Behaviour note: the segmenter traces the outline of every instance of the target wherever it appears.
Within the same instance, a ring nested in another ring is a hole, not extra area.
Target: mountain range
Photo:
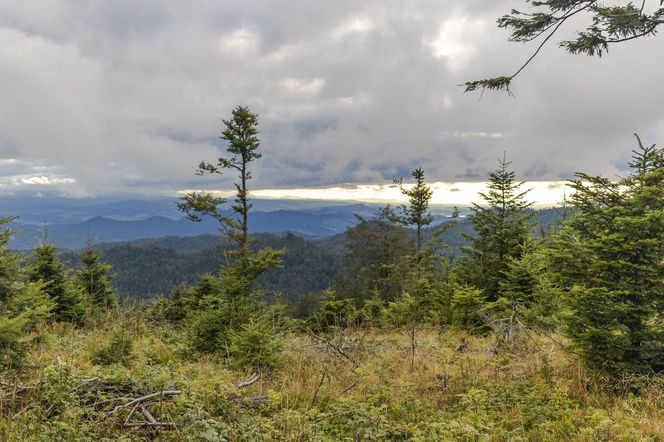
[[[83,247],[90,236],[96,243],[108,243],[173,236],[187,237],[218,233],[218,225],[210,218],[197,223],[184,218],[176,208],[174,199],[165,198],[145,200],[95,201],[60,198],[44,200],[39,198],[17,199],[1,199],[3,210],[0,216],[19,216],[11,225],[18,232],[11,240],[10,247],[17,250],[30,249],[46,238],[60,248],[75,249]],[[293,232],[304,237],[325,237],[341,233],[357,222],[357,216],[371,216],[379,205],[331,203],[316,201],[266,200],[255,200],[251,215],[250,230],[254,233],[272,233]],[[438,214],[435,222],[444,222],[445,216]]]

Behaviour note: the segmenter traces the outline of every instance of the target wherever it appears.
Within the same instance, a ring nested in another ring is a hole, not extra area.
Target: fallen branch
[[[334,399],[336,399],[338,398],[352,389],[359,384],[363,377],[358,375],[357,379],[351,384],[339,393],[336,395]]]
[[[128,408],[141,403],[158,397],[161,398],[165,396],[172,396],[181,394],[181,391],[177,390],[168,390],[146,395],[132,400],[125,404],[116,406],[113,410],[108,413],[109,415],[113,414],[119,410],[123,408]]]
[[[92,407],[96,407],[96,406],[112,402],[115,402],[130,399],[132,399],[128,396],[122,396],[120,397],[112,398],[95,402],[90,405]]]
[[[332,351],[333,354],[339,358],[348,362],[349,362],[355,366],[358,364],[347,354],[339,347],[333,344],[328,340],[323,337],[318,335],[314,333],[310,330],[307,330],[308,334],[316,340],[323,344]]]
[[[129,428],[133,427],[136,428],[151,427],[166,428],[170,428],[174,429],[177,428],[176,424],[172,422],[137,422],[133,423],[127,423],[123,426]]]
[[[310,403],[310,406],[313,406],[315,403],[320,389],[327,375],[327,371],[323,371],[319,382],[315,390]]]
[[[136,404],[131,410],[126,419],[123,425],[125,425],[126,426],[129,422],[132,416],[138,407],[138,404]]]
[[[22,386],[14,384],[11,384],[4,381],[0,381],[0,387],[7,390],[11,390],[12,393],[20,393],[28,390],[32,390],[36,388],[34,385],[30,385]]]
[[[261,377],[259,373],[254,373],[250,378],[238,384],[237,383],[237,388],[244,388],[252,385],[257,382],[260,378]]]
[[[147,421],[148,422],[152,424],[158,423],[156,420],[149,411],[148,409],[143,406],[140,406],[140,410],[142,414],[146,417]]]

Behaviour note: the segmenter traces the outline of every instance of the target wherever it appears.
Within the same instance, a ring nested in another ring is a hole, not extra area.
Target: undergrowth
[[[37,328],[33,346],[20,370],[4,370],[0,394],[0,439],[4,441],[151,441],[381,441],[444,441],[448,440],[535,441],[629,441],[664,440],[664,381],[660,378],[628,379],[624,383],[604,381],[599,375],[586,371],[574,356],[547,337],[533,335],[516,346],[496,347],[494,338],[470,336],[454,330],[419,329],[413,367],[408,329],[381,329],[331,330],[322,335],[289,332],[281,338],[281,358],[259,375],[231,363],[228,355],[201,356],[187,351],[186,334],[171,325],[151,322],[139,310],[125,309],[90,320],[81,328],[57,323]],[[157,421],[171,426],[145,426],[141,406]],[[134,408],[130,400],[158,393]],[[251,377],[259,379],[243,388],[237,386]],[[254,339],[250,328],[241,339]]]

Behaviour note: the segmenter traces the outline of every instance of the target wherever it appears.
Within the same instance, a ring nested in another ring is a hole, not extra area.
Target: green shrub
[[[486,299],[481,290],[472,286],[465,285],[456,287],[453,293],[451,301],[451,305],[454,315],[454,322],[459,326],[470,331],[483,331],[485,324],[482,316],[482,312],[486,302]]]
[[[320,302],[320,309],[313,322],[322,330],[327,330],[333,327],[348,327],[356,323],[357,319],[357,313],[353,299],[339,299],[334,291],[328,291]]]
[[[133,337],[125,330],[123,329],[118,331],[113,332],[108,343],[95,352],[92,359],[94,364],[105,365],[110,365],[114,364],[127,365],[135,358],[134,349],[134,344]]]
[[[12,230],[2,227],[14,218],[0,218],[0,262],[0,366],[7,368],[16,368],[25,352],[27,344],[27,334],[40,322],[50,317],[51,313],[55,306],[53,301],[44,291],[44,284],[37,282],[28,282],[25,273],[21,267],[21,256],[7,251],[8,244],[13,232]]]
[[[280,353],[282,348],[281,344],[272,333],[269,322],[265,318],[251,319],[248,323],[242,325],[239,330],[231,332],[231,337],[229,347],[229,354],[238,365],[253,369],[260,371],[272,370],[280,365]]]

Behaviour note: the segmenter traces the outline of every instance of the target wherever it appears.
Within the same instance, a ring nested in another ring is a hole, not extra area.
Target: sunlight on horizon
[[[356,185],[310,188],[258,189],[250,192],[251,198],[283,200],[314,200],[348,202],[383,203],[402,203],[408,200],[395,184],[372,185],[360,184]],[[481,203],[482,199],[479,193],[487,190],[487,182],[435,182],[430,184],[433,191],[431,205],[467,206],[473,203]],[[557,206],[562,204],[565,194],[569,195],[571,191],[564,181],[526,181],[520,189],[524,191],[530,189],[526,196],[527,200],[539,207]],[[188,189],[177,192],[181,194],[206,191],[222,197],[232,197],[235,191],[210,189]],[[406,183],[405,188],[413,185]]]

